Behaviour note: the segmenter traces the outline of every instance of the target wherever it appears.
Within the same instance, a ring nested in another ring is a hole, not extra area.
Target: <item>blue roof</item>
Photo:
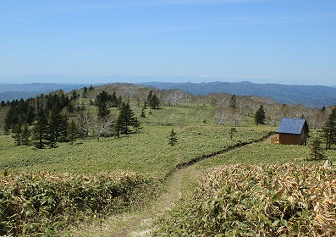
[[[303,127],[306,122],[306,120],[305,119],[291,118],[283,118],[281,121],[277,131],[279,133],[293,134],[297,134],[297,135],[301,134]]]

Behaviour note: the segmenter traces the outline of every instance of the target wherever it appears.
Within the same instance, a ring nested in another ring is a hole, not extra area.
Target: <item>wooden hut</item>
[[[278,144],[297,145],[306,145],[306,143],[308,135],[309,130],[307,121],[305,119],[291,118],[283,118],[281,121],[279,126],[277,132],[279,136],[278,139]]]

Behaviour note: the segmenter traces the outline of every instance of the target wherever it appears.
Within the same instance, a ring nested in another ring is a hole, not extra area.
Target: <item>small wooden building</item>
[[[309,129],[307,121],[305,119],[291,118],[283,118],[281,121],[279,126],[277,132],[279,136],[278,139],[278,143],[280,144],[295,145],[306,145]]]

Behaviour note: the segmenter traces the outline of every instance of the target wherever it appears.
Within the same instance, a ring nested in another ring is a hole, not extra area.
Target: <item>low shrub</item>
[[[156,232],[155,236],[336,236],[336,173],[334,168],[314,165],[306,165],[296,166],[292,164],[282,165],[263,165],[259,166],[235,165],[229,165],[209,170],[191,197],[183,199],[175,208],[165,214],[158,223],[159,228]]]
[[[55,175],[47,173],[39,173],[35,174],[23,173],[18,176],[13,176],[9,175],[0,178],[0,235],[11,235],[15,236],[28,235],[44,235],[56,236],[57,232],[69,224],[73,224],[89,217],[100,216],[107,214],[124,211],[134,205],[138,205],[151,195],[155,185],[153,180],[148,180],[133,173],[122,171],[118,171],[108,174],[102,174],[94,176],[87,176],[83,175],[73,176],[65,174],[61,175]]]

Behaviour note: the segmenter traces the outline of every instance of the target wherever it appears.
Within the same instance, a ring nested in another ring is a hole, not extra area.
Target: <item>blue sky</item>
[[[119,76],[140,76],[143,81],[147,74],[152,81],[154,77],[162,78],[196,78],[204,82],[217,80],[228,81],[248,81],[262,83],[305,84],[336,85],[336,0],[125,0],[121,1],[93,0],[0,0],[0,82],[7,82],[5,78],[10,78],[14,83],[17,75],[32,75],[36,74],[51,75],[59,74],[68,76],[68,82],[80,82],[79,77]]]

